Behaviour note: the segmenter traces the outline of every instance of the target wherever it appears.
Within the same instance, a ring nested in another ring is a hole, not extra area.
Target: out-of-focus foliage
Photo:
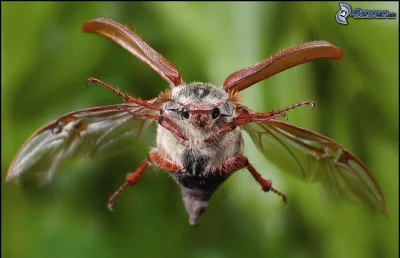
[[[46,2],[2,3],[2,113],[2,252],[6,258],[135,257],[297,257],[357,258],[398,257],[398,20],[349,20],[349,26],[338,25],[334,17],[339,8],[338,3],[127,3],[96,2],[86,3]],[[107,198],[123,183],[126,172],[134,170],[146,156],[150,146],[154,146],[156,138],[145,138],[129,151],[108,158],[63,164],[50,187],[22,189],[13,184],[4,184],[4,177],[13,156],[26,139],[40,126],[72,110],[117,103],[122,99],[98,86],[85,87],[85,80],[91,75],[144,99],[152,97],[168,86],[149,68],[114,43],[102,37],[81,33],[81,27],[84,22],[97,17],[107,17],[128,25],[180,69],[185,81],[205,81],[220,85],[231,72],[263,60],[277,51],[315,39],[328,41],[343,49],[344,59],[340,62],[323,60],[303,65],[277,75],[244,91],[245,104],[259,112],[280,108],[308,99],[317,101],[316,109],[303,108],[290,112],[289,123],[317,131],[334,139],[361,158],[373,171],[386,196],[390,220],[378,213],[330,197],[317,185],[308,185],[279,172],[260,155],[246,135],[246,152],[254,166],[280,190],[288,195],[288,205],[283,208],[277,195],[264,193],[245,170],[237,172],[215,193],[199,227],[190,229],[178,188],[166,173],[149,170],[135,187],[130,188],[117,200],[115,213],[106,209]],[[398,4],[354,3],[352,7],[398,10]]]

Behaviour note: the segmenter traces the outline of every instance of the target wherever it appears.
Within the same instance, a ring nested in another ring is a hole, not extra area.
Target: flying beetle
[[[228,76],[220,88],[211,84],[198,82],[188,83],[184,82],[177,68],[143,41],[139,36],[125,26],[107,18],[98,18],[84,23],[83,32],[102,35],[117,43],[150,67],[169,84],[170,89],[149,100],[142,100],[122,92],[106,83],[94,78],[88,78],[87,84],[96,83],[112,91],[123,98],[126,103],[92,108],[71,112],[42,127],[27,140],[16,155],[11,164],[6,177],[6,181],[29,178],[41,183],[49,183],[61,162],[68,158],[72,158],[84,155],[93,156],[114,153],[132,144],[152,122],[157,123],[157,143],[137,169],[127,175],[125,182],[108,200],[108,207],[111,211],[115,200],[127,186],[135,185],[150,165],[169,173],[181,189],[183,202],[189,215],[189,224],[194,225],[200,224],[200,216],[206,209],[213,193],[227,178],[240,169],[246,169],[259,184],[264,192],[273,192],[286,203],[287,196],[272,186],[272,181],[264,179],[243,153],[244,145],[241,132],[245,131],[265,157],[283,171],[293,174],[306,181],[318,181],[328,188],[334,189],[337,194],[359,203],[375,207],[387,215],[387,209],[383,194],[377,182],[364,163],[333,140],[320,134],[294,126],[282,121],[290,110],[304,106],[314,107],[314,101],[304,101],[285,108],[259,113],[241,104],[241,91],[273,75],[298,65],[319,59],[342,60],[342,50],[325,41],[313,41],[293,47],[272,56],[264,61],[238,71]]]

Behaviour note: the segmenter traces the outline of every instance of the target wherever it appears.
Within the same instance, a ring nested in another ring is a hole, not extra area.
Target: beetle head
[[[229,94],[214,87],[214,86],[202,83],[193,83],[183,86],[175,87],[171,93],[171,100],[166,102],[164,109],[167,115],[171,117],[178,124],[184,129],[194,129],[204,131],[213,131],[219,128],[228,122],[233,121],[234,109],[234,105],[229,100]]]

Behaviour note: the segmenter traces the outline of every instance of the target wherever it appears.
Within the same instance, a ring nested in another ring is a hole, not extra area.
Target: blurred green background
[[[117,3],[106,2],[76,3],[58,2],[2,3],[2,79],[1,83],[2,145],[2,257],[12,258],[127,257],[294,257],[361,258],[398,257],[398,20],[349,20],[349,26],[338,25],[334,18],[339,8],[338,3]],[[343,49],[343,61],[315,61],[281,73],[244,91],[245,104],[259,112],[287,106],[305,100],[316,100],[316,109],[303,108],[290,112],[290,123],[319,132],[336,140],[363,160],[373,172],[381,186],[387,200],[390,220],[378,213],[328,197],[319,185],[308,185],[276,170],[255,148],[246,135],[246,153],[253,164],[265,177],[273,180],[274,186],[288,196],[288,205],[283,208],[277,195],[263,193],[247,171],[237,172],[215,193],[199,227],[191,229],[181,198],[179,189],[166,173],[149,170],[135,187],[129,189],[117,200],[115,213],[106,209],[106,200],[123,182],[127,172],[135,169],[145,157],[150,147],[155,145],[155,137],[145,137],[128,151],[102,159],[65,163],[50,186],[42,188],[22,189],[13,184],[4,184],[5,174],[14,155],[27,138],[42,125],[70,111],[91,107],[119,103],[122,99],[98,86],[85,88],[85,80],[92,75],[143,99],[153,97],[169,86],[157,74],[116,44],[100,36],[81,33],[81,27],[84,22],[99,17],[107,17],[128,25],[153,47],[179,68],[186,82],[203,81],[220,85],[230,73],[263,60],[278,51],[312,40],[326,40]],[[398,10],[398,3],[350,3],[354,8]]]

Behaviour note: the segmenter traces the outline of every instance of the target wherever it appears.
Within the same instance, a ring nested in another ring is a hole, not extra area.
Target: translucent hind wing
[[[152,121],[138,115],[151,113],[152,111],[134,104],[122,104],[86,109],[73,112],[66,115],[46,125],[33,134],[25,143],[21,148],[15,157],[11,165],[7,174],[6,181],[18,178],[36,181],[40,184],[48,183],[57,169],[61,162],[68,158],[89,157],[95,157],[99,155],[109,155],[125,149],[131,146]]]
[[[274,164],[280,169],[297,177],[305,181],[311,182],[318,181],[331,190],[332,192],[349,200],[370,206],[378,209],[387,214],[386,205],[383,194],[376,180],[366,166],[356,157],[330,138],[324,136],[317,133],[293,126],[283,122],[275,120],[270,120],[266,122],[252,122],[242,127],[250,136],[253,141],[266,158]]]

